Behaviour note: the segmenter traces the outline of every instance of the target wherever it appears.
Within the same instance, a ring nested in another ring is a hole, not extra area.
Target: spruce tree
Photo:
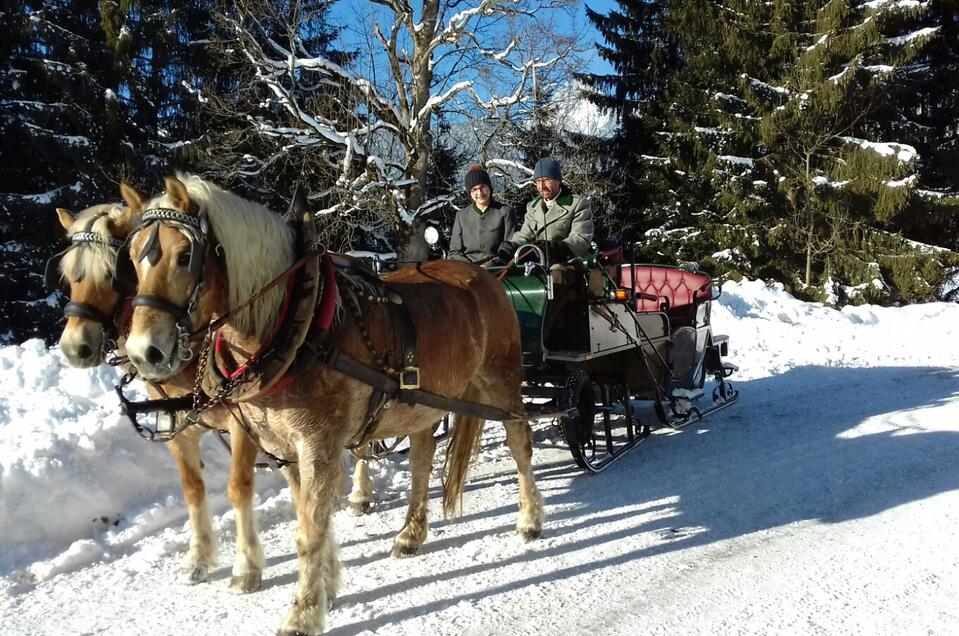
[[[613,236],[625,240],[638,237],[648,230],[663,227],[673,215],[669,199],[669,162],[660,158],[664,140],[661,133],[669,104],[668,90],[670,78],[681,71],[681,58],[678,42],[665,26],[673,2],[619,0],[617,8],[604,15],[586,7],[587,17],[603,37],[604,42],[596,45],[599,56],[610,64],[616,72],[611,74],[584,74],[577,77],[586,87],[585,94],[591,102],[614,113],[618,124],[617,133],[607,140],[590,140],[598,146],[592,169],[614,185],[601,195],[610,205],[607,231]],[[645,257],[657,257],[647,250]]]
[[[714,273],[741,274],[779,280],[801,296],[845,302],[900,302],[936,298],[941,282],[955,265],[955,254],[913,244],[902,237],[932,240],[954,235],[952,216],[942,210],[953,194],[941,156],[955,145],[948,113],[954,113],[955,37],[955,8],[953,2],[907,3],[874,1],[853,6],[841,0],[799,0],[699,2],[676,0],[661,4],[661,30],[677,49],[676,69],[658,95],[658,110],[641,103],[619,107],[658,115],[644,125],[660,142],[656,155],[663,158],[666,194],[660,202],[647,203],[648,225],[641,239],[651,257],[663,260],[693,260]],[[627,31],[645,33],[642,20],[633,15]],[[609,85],[627,91],[631,80],[610,77]],[[624,49],[633,45],[608,33],[607,40]],[[903,83],[909,76],[923,88]]]
[[[0,239],[6,255],[0,264],[0,336],[4,341],[21,340],[31,336],[54,336],[58,298],[42,288],[43,261],[53,253],[63,233],[54,216],[56,206],[76,209],[119,197],[115,187],[110,188],[104,175],[122,154],[118,101],[112,56],[100,29],[100,16],[96,3],[80,2],[47,3],[19,0],[0,14],[0,26],[4,33],[0,58],[5,61],[0,78],[0,127],[6,159],[0,167]]]

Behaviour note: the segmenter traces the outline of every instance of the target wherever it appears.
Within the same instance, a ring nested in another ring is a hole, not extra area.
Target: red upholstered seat
[[[668,267],[623,264],[620,270],[620,283],[621,287],[634,289],[636,296],[636,311],[647,311],[673,310],[691,305],[696,301],[712,298],[711,280],[707,275]]]

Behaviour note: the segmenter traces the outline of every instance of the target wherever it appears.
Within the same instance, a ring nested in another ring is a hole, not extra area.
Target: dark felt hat
[[[533,177],[534,180],[542,178],[551,178],[562,182],[562,177],[560,165],[558,161],[552,158],[542,158],[535,165]]]
[[[485,185],[492,189],[492,186],[489,174],[482,165],[474,164],[468,168],[465,177],[465,188],[468,193],[473,187],[480,185]]]

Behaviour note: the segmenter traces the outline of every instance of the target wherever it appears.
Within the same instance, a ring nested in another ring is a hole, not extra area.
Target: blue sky
[[[612,73],[612,68],[606,61],[599,58],[595,51],[595,48],[591,47],[587,54],[590,60],[590,71],[597,73]],[[614,0],[589,0],[582,5],[588,5],[592,10],[602,14],[608,14],[612,8],[618,7],[618,3]],[[600,35],[586,18],[584,9],[580,9],[579,14],[579,19],[581,23],[587,31],[588,37],[595,41],[601,39]]]
[[[578,10],[575,26],[584,31],[586,40],[582,43],[587,46],[584,55],[588,62],[590,71],[598,73],[611,73],[611,67],[603,60],[598,57],[592,43],[600,38],[599,34],[585,17],[585,5],[600,13],[607,13],[619,3],[615,0],[584,0]],[[362,20],[358,20],[356,14],[356,7],[363,6],[349,0],[342,0],[333,5],[332,16],[335,21],[345,25],[344,33],[340,37],[346,48],[358,46],[362,47],[366,37],[371,35]]]

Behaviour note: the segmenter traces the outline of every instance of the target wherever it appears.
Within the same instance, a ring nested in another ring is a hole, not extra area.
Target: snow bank
[[[779,283],[770,285],[758,280],[724,285],[722,297],[714,304],[712,320],[717,332],[730,335],[730,359],[740,367],[736,378],[742,380],[772,376],[795,367],[812,365],[838,367],[931,366],[953,367],[956,363],[955,352],[942,343],[955,342],[959,335],[959,305],[948,303],[932,303],[895,308],[869,305],[849,306],[837,310],[818,303],[801,302],[785,292]]]
[[[0,574],[68,549],[57,562],[37,567],[36,578],[44,578],[77,559],[96,559],[118,543],[104,531],[118,532],[129,529],[136,515],[151,514],[154,524],[139,523],[141,532],[185,515],[185,507],[172,499],[179,494],[179,478],[172,459],[164,445],[143,442],[120,416],[113,386],[121,373],[105,365],[91,370],[70,369],[57,348],[49,351],[39,339],[0,348]],[[222,493],[230,460],[223,450],[205,453],[213,494]]]

